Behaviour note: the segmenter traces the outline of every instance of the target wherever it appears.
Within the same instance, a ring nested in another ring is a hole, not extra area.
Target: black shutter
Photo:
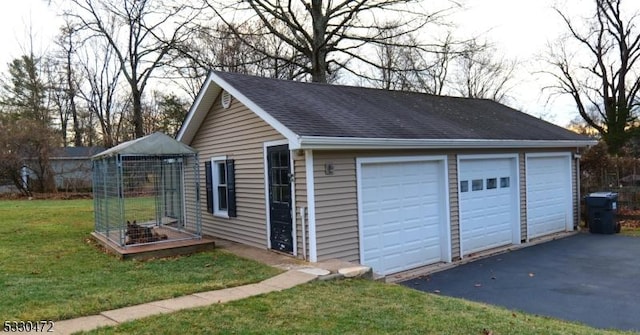
[[[206,161],[205,164],[206,189],[207,211],[207,212],[212,213],[214,212],[213,200],[213,196],[212,173],[212,166],[211,161]]]
[[[226,160],[227,178],[227,213],[229,217],[237,217],[236,206],[236,196],[235,179],[234,160]]]

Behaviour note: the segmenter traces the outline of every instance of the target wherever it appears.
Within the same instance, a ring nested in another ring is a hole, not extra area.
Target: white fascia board
[[[212,72],[209,77],[220,87],[229,93],[236,99],[247,107],[264,121],[280,133],[291,143],[293,143],[298,140],[298,135],[289,129],[260,107],[234,87]]]
[[[441,149],[492,148],[555,148],[578,147],[586,147],[596,145],[598,141],[592,140],[581,141],[553,140],[503,140],[477,139],[402,139],[368,138],[333,137],[303,136],[294,142],[290,141],[290,149],[391,149]]]
[[[298,135],[293,132],[244,95],[241,91],[231,85],[213,72],[210,72],[187,116],[183,126],[180,130],[177,136],[177,140],[189,145],[193,139],[201,124],[211,108],[218,95],[224,90],[233,96],[233,97],[246,106],[260,118],[283,135],[288,140],[290,144],[298,142]]]
[[[216,98],[220,93],[221,89],[220,86],[213,84],[212,78],[213,72],[210,72],[202,86],[188,113],[186,118],[176,137],[177,140],[185,144],[190,145],[196,133],[211,107]]]

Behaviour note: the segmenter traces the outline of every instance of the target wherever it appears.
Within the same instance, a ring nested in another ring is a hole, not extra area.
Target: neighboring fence
[[[629,210],[640,210],[640,187],[636,186],[619,186],[617,187],[594,187],[587,189],[583,189],[582,196],[584,197],[591,193],[596,192],[613,192],[618,193],[618,207]]]
[[[640,225],[640,186],[619,186],[617,187],[597,187],[583,188],[582,193],[583,198],[581,202],[581,217],[583,222],[587,216],[586,205],[584,199],[584,197],[593,192],[613,192],[618,193],[617,212],[617,217],[624,226],[636,226]]]

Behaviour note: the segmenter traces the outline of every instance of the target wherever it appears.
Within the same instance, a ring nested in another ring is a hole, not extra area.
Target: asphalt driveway
[[[476,261],[428,276],[406,281],[400,284],[419,290],[491,304],[535,314],[583,323],[598,328],[611,328],[640,331],[640,239],[617,235],[601,235],[582,233],[576,235]]]

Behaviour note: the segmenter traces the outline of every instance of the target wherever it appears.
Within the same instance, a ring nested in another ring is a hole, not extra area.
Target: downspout
[[[296,196],[296,185],[295,170],[294,151],[290,151],[290,169],[289,176],[290,180],[291,200],[291,206],[290,213],[292,216],[292,228],[293,256],[298,256],[297,237],[297,232],[296,205],[297,201]]]
[[[302,243],[302,248],[303,260],[307,261],[307,254],[306,249],[307,251],[306,238],[306,221],[305,217],[306,211],[306,207],[300,207],[299,209],[301,220]]]
[[[306,172],[307,194],[308,219],[309,257],[309,262],[317,262],[317,245],[315,211],[315,192],[314,167],[313,150],[305,150],[305,164]]]

